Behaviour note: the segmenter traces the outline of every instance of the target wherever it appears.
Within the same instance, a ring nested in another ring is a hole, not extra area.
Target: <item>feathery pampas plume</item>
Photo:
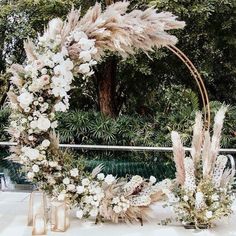
[[[74,10],[69,14],[68,19],[62,30],[62,38],[65,39],[71,31],[77,29],[85,33],[89,39],[94,39],[96,48],[98,49],[95,59],[98,60],[104,55],[106,50],[119,53],[123,57],[134,54],[137,50],[141,50],[145,52],[152,51],[154,47],[159,47],[177,43],[177,38],[165,32],[172,29],[179,29],[184,27],[185,23],[182,21],[177,21],[175,16],[168,12],[157,13],[154,8],[149,8],[144,11],[138,10],[134,10],[129,13],[126,13],[130,2],[125,1],[123,2],[117,2],[109,6],[102,13],[101,4],[97,3],[94,7],[91,7],[83,17],[79,20],[80,12]],[[69,48],[70,52],[70,47],[74,48],[76,46],[72,43]]]
[[[203,136],[203,127],[202,114],[199,112],[196,113],[195,123],[193,129],[193,133],[192,146],[191,155],[194,161],[194,163],[196,166],[199,162],[201,153],[202,142]]]
[[[178,133],[174,131],[172,131],[171,136],[172,141],[173,145],[173,149],[174,159],[176,167],[176,180],[180,185],[184,184],[185,178],[185,169],[184,165],[185,151],[181,141],[180,137]]]

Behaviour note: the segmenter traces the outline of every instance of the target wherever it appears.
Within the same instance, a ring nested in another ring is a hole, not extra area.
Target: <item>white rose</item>
[[[37,126],[39,130],[46,131],[50,128],[51,124],[50,120],[47,118],[43,117],[39,117],[39,118],[37,122]]]
[[[39,172],[39,166],[35,164],[32,166],[33,173],[34,172],[36,173]]]
[[[76,189],[78,194],[82,194],[84,191],[84,186],[77,186],[77,188]]]
[[[91,56],[90,52],[88,51],[82,51],[81,53],[80,51],[79,58],[86,62],[88,62],[92,59]]]
[[[115,181],[115,177],[114,176],[110,174],[111,175],[107,175],[105,179],[105,182],[109,185],[110,185]]]
[[[77,218],[82,219],[83,215],[83,211],[81,209],[76,211],[76,216]]]
[[[114,210],[115,213],[119,214],[122,210],[123,209],[119,206],[114,206],[113,210]]]
[[[77,177],[79,173],[78,174],[78,170],[79,169],[75,168],[71,170],[70,173],[72,177]]]
[[[149,178],[150,183],[154,184],[156,182],[156,178],[154,176],[150,176],[150,180]]]
[[[34,98],[32,94],[28,92],[26,92],[22,93],[19,97],[18,95],[17,100],[19,102],[21,107],[25,109],[29,107],[28,106],[32,103]]]
[[[105,176],[103,173],[99,173],[97,176],[97,179],[100,180],[104,180]]]
[[[44,147],[49,147],[50,145],[50,141],[47,139],[45,139],[42,143],[41,145]]]
[[[98,209],[97,208],[93,208],[89,213],[90,216],[95,217],[98,215]]]
[[[88,186],[90,182],[91,181],[87,178],[83,178],[85,179],[82,179],[82,185],[84,186]]]
[[[67,177],[63,179],[63,183],[66,185],[68,185],[70,183],[70,179]]]
[[[34,178],[35,174],[32,172],[28,172],[27,175],[28,179],[32,180]]]
[[[83,74],[86,74],[90,72],[90,65],[87,63],[83,64],[82,63],[79,67],[79,72]]]
[[[205,214],[208,219],[212,218],[213,214],[212,216],[212,211],[206,211],[206,214]]]

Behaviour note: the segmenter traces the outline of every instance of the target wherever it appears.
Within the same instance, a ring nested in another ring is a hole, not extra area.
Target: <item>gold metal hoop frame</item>
[[[187,56],[179,49],[176,46],[172,45],[165,46],[176,55],[186,66],[189,70],[191,74],[194,78],[197,84],[198,88],[200,92],[204,110],[204,117],[205,129],[208,129],[210,126],[210,118],[211,120],[210,114],[210,110],[209,99],[207,91],[203,80],[200,74],[196,68]]]

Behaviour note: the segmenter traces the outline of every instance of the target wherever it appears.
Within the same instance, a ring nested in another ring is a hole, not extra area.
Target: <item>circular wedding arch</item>
[[[121,218],[130,221],[136,220],[144,217],[146,213],[145,209],[162,196],[163,187],[170,183],[165,181],[161,184],[155,184],[156,180],[152,175],[149,180],[136,175],[131,178],[117,179],[111,175],[104,176],[101,172],[102,166],[98,166],[91,173],[87,173],[79,161],[75,161],[71,153],[60,150],[59,145],[59,139],[56,133],[57,121],[55,115],[57,111],[66,112],[69,108],[69,93],[74,75],[81,75],[86,78],[93,74],[93,66],[102,59],[107,51],[118,53],[123,58],[133,55],[139,50],[147,53],[157,47],[166,47],[176,55],[187,67],[197,83],[201,96],[204,108],[205,127],[209,127],[210,121],[210,112],[208,95],[203,81],[199,73],[193,64],[184,53],[175,46],[178,38],[166,32],[171,29],[179,29],[184,27],[185,23],[177,20],[175,16],[168,12],[157,13],[155,9],[149,8],[144,11],[136,10],[127,13],[129,2],[117,2],[109,6],[103,12],[100,4],[95,4],[81,19],[79,11],[72,9],[65,22],[58,18],[51,20],[43,35],[38,37],[36,44],[29,40],[25,44],[25,49],[27,56],[27,61],[25,65],[12,65],[11,70],[12,76],[11,80],[12,86],[8,96],[12,106],[11,125],[8,131],[17,142],[17,146],[12,148],[11,159],[22,164],[29,180],[37,184],[38,188],[44,191],[51,197],[62,201],[66,200],[70,206],[86,209],[85,215],[100,216],[116,222]],[[116,202],[103,201],[109,197],[110,191],[120,200]],[[122,203],[122,207],[118,204]]]

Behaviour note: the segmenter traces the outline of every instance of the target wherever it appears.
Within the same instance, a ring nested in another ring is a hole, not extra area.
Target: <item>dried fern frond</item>
[[[181,141],[180,137],[178,133],[174,131],[172,131],[171,136],[172,141],[173,145],[174,163],[175,161],[176,169],[176,180],[179,184],[183,185],[185,180],[185,170],[184,165],[185,151]]]
[[[193,127],[193,133],[192,146],[191,155],[194,161],[195,166],[199,163],[201,154],[201,150],[203,137],[203,126],[202,115],[199,111],[198,113],[197,111],[195,119],[195,123]]]

